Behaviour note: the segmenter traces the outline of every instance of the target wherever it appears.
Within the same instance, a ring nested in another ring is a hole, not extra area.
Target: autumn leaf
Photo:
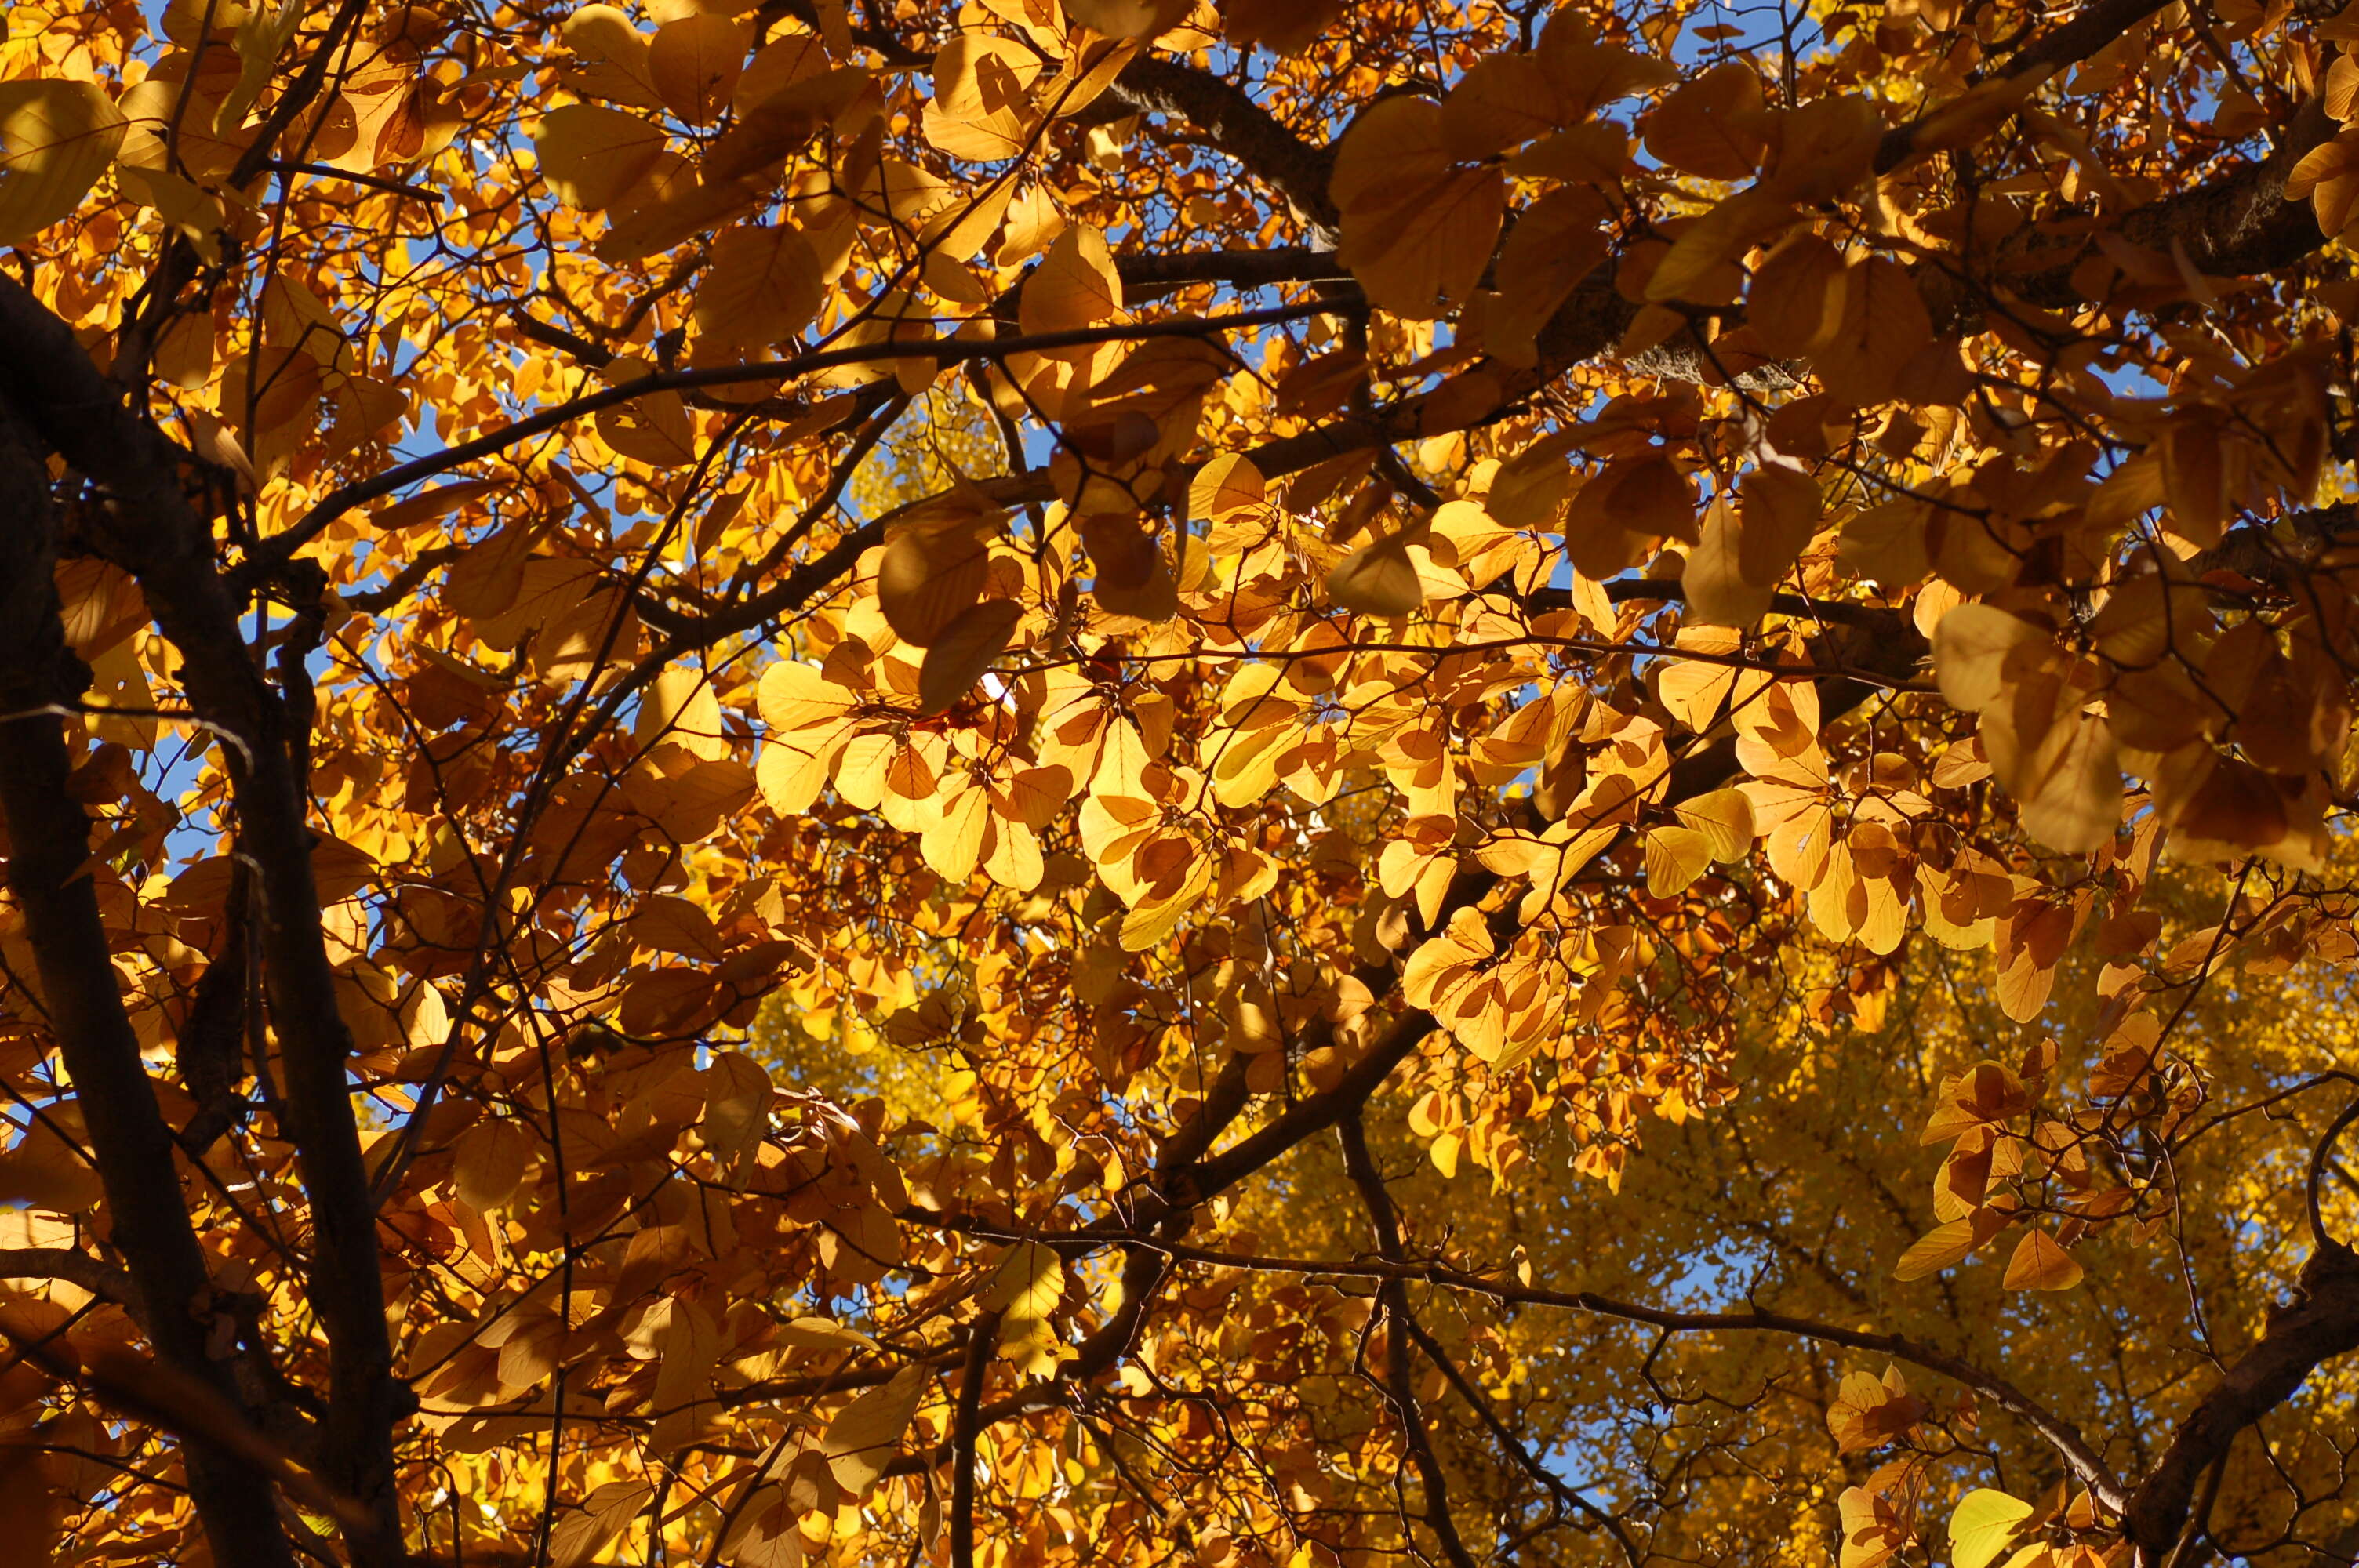
[[[2035,1511],[2033,1506],[2001,1492],[1982,1487],[1966,1493],[1951,1514],[1949,1533],[1953,1568],[1988,1568]]]
[[[1344,216],[1338,254],[1379,306],[1411,319],[1430,319],[1471,292],[1488,257],[1505,215],[1505,189],[1495,168],[1459,166],[1453,157],[1441,108],[1426,100],[1402,96],[1374,106],[1355,123],[1338,151],[1329,193]]]
[[[1773,596],[1770,587],[1749,582],[1743,569],[1744,533],[1738,512],[1724,500],[1717,499],[1705,508],[1698,543],[1689,553],[1681,576],[1682,593],[1695,622],[1701,625],[1745,626],[1756,622],[1769,608]]]
[[[1993,605],[1962,603],[1944,616],[1934,633],[1935,672],[1944,697],[1957,708],[1977,712],[1997,701],[2009,686],[2009,667],[2020,650],[2037,650],[2043,642],[2037,628]]]
[[[1863,1487],[1847,1488],[1839,1498],[1839,1512],[1842,1524],[1842,1543],[1839,1554],[1839,1568],[1875,1568],[1894,1557],[1911,1538],[1911,1532],[1889,1500]]]
[[[23,241],[71,213],[109,164],[125,137],[128,120],[93,81],[54,79],[0,82],[0,241]]]
[[[2335,1173],[2356,847],[2345,831],[2359,698],[2346,386],[2359,18],[2297,7],[1967,13],[1941,0],[1770,34],[1694,5],[1446,8],[1392,0],[984,0],[961,7],[688,0],[522,9],[173,0],[149,6],[27,5],[0,61],[0,1504],[29,1557],[282,1564],[324,1550],[468,1561],[1084,1563],[1563,1557],[1603,1516],[1523,1507],[1491,1477],[1571,1476],[1641,1556],[1702,1563],[1833,1526],[1839,1568],[2080,1568],[2169,1555],[2172,1532],[2087,1455],[2181,1454],[2256,1423],[2286,1455],[2336,1452],[2349,1369],[2267,1297],[2299,1272],[2311,1317],[2359,1312],[2321,1240],[2359,1226],[2346,1183],[2285,1204],[2283,1172]],[[2215,1522],[2348,1512],[2329,1475],[2235,1463],[2196,1476]],[[2183,1331],[2191,1298],[2285,1373],[2259,1395]],[[2053,1471],[2068,1428],[2082,1475],[2028,1503],[1973,1487]],[[2031,1310],[2103,1261],[2107,1314]],[[1939,1366],[1841,1361],[1869,1338]]]
[[[1909,1432],[1930,1411],[1926,1402],[1908,1392],[1908,1384],[1897,1367],[1888,1367],[1881,1377],[1863,1372],[1847,1373],[1841,1381],[1835,1401],[1828,1408],[1827,1423],[1842,1454],[1878,1446]]]
[[[1647,120],[1645,143],[1649,154],[1675,169],[1714,179],[1740,179],[1753,174],[1766,149],[1767,117],[1759,77],[1748,63],[1734,59],[1712,67],[1668,95]]]
[[[886,1468],[915,1414],[927,1383],[924,1368],[911,1365],[897,1371],[891,1379],[852,1400],[828,1424],[823,1445],[835,1483],[855,1498],[865,1494]]]
[[[2072,1289],[2083,1278],[2083,1267],[2042,1230],[2027,1228],[2010,1257],[2003,1282],[2010,1290],[2063,1291]]]
[[[731,345],[767,344],[788,338],[815,318],[825,297],[820,262],[806,237],[790,226],[734,228],[716,237],[710,251],[711,268],[694,297],[694,319],[701,335]]]
[[[665,104],[678,118],[693,126],[712,123],[735,89],[752,41],[750,28],[725,16],[692,13],[663,23],[647,46],[648,77]]]
[[[915,523],[899,529],[887,544],[877,577],[877,600],[886,619],[897,635],[921,646],[932,643],[975,604],[988,575],[988,542],[981,530],[965,519],[953,519],[941,523]]]
[[[1066,1288],[1062,1266],[1055,1252],[1041,1243],[1026,1240],[1011,1245],[993,1273],[979,1304],[1000,1314],[1000,1352],[1030,1376],[1051,1374],[1060,1359],[1073,1353],[1059,1340],[1050,1319]]]
[[[601,1485],[584,1498],[580,1508],[558,1519],[550,1530],[549,1561],[553,1568],[576,1568],[594,1561],[628,1530],[638,1513],[654,1495],[655,1487],[651,1483],[617,1480]]]
[[[920,674],[919,702],[921,712],[943,711],[971,689],[1004,651],[1022,617],[1022,605],[1008,600],[991,600],[972,606],[944,628],[939,640],[928,647]]]
[[[560,198],[573,206],[593,211],[613,206],[636,190],[643,179],[656,169],[666,150],[667,137],[660,127],[638,116],[587,104],[569,104],[550,111],[543,119],[536,141],[541,172]]]
[[[1329,573],[1326,585],[1329,597],[1341,607],[1363,613],[1395,616],[1412,613],[1424,600],[1424,589],[1404,535],[1395,535],[1375,539],[1356,548]]]

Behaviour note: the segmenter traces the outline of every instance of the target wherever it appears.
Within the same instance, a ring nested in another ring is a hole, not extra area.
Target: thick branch
[[[1204,135],[1212,145],[1287,200],[1311,228],[1321,248],[1332,248],[1340,219],[1327,190],[1333,166],[1332,151],[1309,144],[1232,82],[1180,62],[1142,54],[1125,68],[1109,92],[1133,109],[1182,118]]]
[[[72,685],[58,607],[47,463],[24,425],[0,403],[0,810],[9,839],[8,883],[24,914],[49,1021],[73,1083],[104,1191],[114,1241],[130,1261],[131,1296],[159,1357],[234,1410],[237,1399],[226,1368],[209,1357],[211,1279],[181,1196],[171,1136],[158,1105],[120,993],[90,869],[90,822],[67,782],[72,766],[56,707]],[[197,1444],[185,1450],[190,1491],[218,1557],[224,1562],[292,1564],[267,1481],[251,1466]]]
[[[350,1045],[321,931],[303,790],[290,752],[288,715],[260,678],[238,629],[237,610],[216,567],[212,534],[178,488],[188,454],[120,402],[59,319],[14,281],[0,280],[0,400],[72,465],[105,487],[113,506],[92,514],[89,528],[102,552],[136,576],[164,633],[181,654],[183,678],[198,713],[228,741],[224,752],[245,845],[258,863],[264,988],[287,1069],[288,1131],[299,1150],[315,1238],[310,1298],[330,1336],[331,1409],[323,1429],[323,1462],[336,1487],[379,1510],[383,1539],[359,1544],[364,1560],[399,1552],[390,1427],[398,1415],[372,1204],[346,1076]]]
[[[2068,23],[2047,33],[2010,56],[1986,81],[2010,81],[2028,77],[2032,87],[2058,71],[2098,53],[2133,26],[2161,9],[2169,0],[2097,0]],[[1887,132],[1879,147],[1875,166],[1879,174],[1895,169],[1913,154],[1920,123],[1913,123]]]
[[[984,1311],[971,1325],[951,1441],[953,1453],[952,1500],[948,1530],[951,1568],[973,1568],[975,1538],[973,1514],[980,1429],[981,1399],[1002,1316],[998,1311]]]
[[[0,1249],[0,1279],[40,1279],[64,1281],[120,1305],[136,1310],[142,1302],[129,1273],[72,1249],[25,1248]]]
[[[2199,274],[2220,277],[2252,276],[2293,266],[2321,248],[2325,242],[2310,202],[2286,197],[2286,180],[2299,159],[2336,133],[2321,99],[2312,97],[2298,111],[2267,157],[2129,211],[2114,226],[2122,239],[2166,255],[2179,254]],[[2085,235],[2059,239],[2034,226],[2002,244],[1995,272],[2003,287],[2023,300],[2045,308],[2067,309],[2087,302],[2077,275],[2093,242]],[[1980,307],[1961,281],[1920,267],[1919,284],[1937,323],[1972,319]]]
[[[2293,1395],[2312,1371],[2331,1358],[2359,1349],[2359,1257],[2338,1244],[2320,1249],[2303,1270],[2294,1299],[2269,1314],[2262,1338],[2240,1357],[2181,1423],[2154,1471],[2136,1487],[2124,1510],[2124,1529],[2143,1568],[2164,1563],[2183,1526],[2203,1473],[2221,1459],[2238,1434]]]

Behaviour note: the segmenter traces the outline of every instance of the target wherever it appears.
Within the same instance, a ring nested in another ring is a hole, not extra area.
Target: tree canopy
[[[2359,218],[2359,15],[2310,0],[1696,4],[1690,0],[649,0],[615,4],[16,0],[0,78],[0,1519],[17,1549],[71,1563],[1372,1567],[1385,1564],[2297,1568],[2359,1560],[2359,1030],[2352,1016],[2359,488],[2349,231]]]

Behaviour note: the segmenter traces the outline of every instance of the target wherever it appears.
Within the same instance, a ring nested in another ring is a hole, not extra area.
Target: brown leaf
[[[1411,613],[1424,602],[1424,589],[1416,567],[1409,557],[1407,538],[1398,535],[1382,536],[1356,548],[1329,573],[1326,585],[1329,598],[1341,608],[1361,613],[1393,617]]]
[[[945,627],[939,640],[928,648],[920,671],[919,701],[921,712],[937,713],[948,708],[970,690],[1005,650],[1022,617],[1022,606],[1013,600],[995,599],[973,605]]]

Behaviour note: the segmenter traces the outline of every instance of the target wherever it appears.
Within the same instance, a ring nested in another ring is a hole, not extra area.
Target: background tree
[[[1140,0],[648,0],[644,5],[26,4],[0,52],[0,967],[1,1219],[0,1509],[10,1536],[71,1562],[1140,1563],[1930,1563],[1962,1568],[2298,1568],[2359,1558],[2359,1184],[2342,1136],[2359,1110],[2350,1020],[2354,465],[2346,230],[2359,199],[2359,20],[2302,0],[1766,6]]]

